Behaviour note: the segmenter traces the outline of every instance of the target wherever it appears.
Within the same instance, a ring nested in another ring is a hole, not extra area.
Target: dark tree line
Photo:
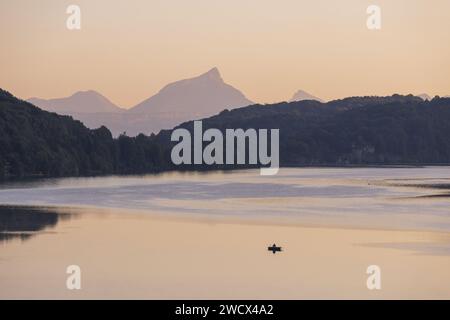
[[[69,117],[43,111],[32,105],[16,98],[5,91],[0,91],[0,177],[12,176],[16,177],[37,175],[52,176],[70,176],[121,173],[138,173],[160,171],[162,162],[160,148],[156,142],[155,136],[149,137],[142,135],[135,137],[122,136],[114,140],[109,130],[105,127],[93,130],[87,128],[80,122]]]

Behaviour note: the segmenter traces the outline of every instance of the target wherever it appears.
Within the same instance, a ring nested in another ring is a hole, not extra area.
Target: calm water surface
[[[450,298],[450,167],[427,167],[423,168],[332,168],[282,169],[278,176],[262,177],[257,170],[202,174],[192,173],[174,173],[144,176],[52,179],[27,182],[3,183],[0,189],[0,298],[326,298]],[[79,292],[65,289],[65,267],[77,263],[82,269],[83,288]],[[383,289],[375,292],[366,289],[366,267],[372,264],[380,265],[383,273]],[[266,251],[266,247],[274,242],[283,246],[284,251],[276,256]]]

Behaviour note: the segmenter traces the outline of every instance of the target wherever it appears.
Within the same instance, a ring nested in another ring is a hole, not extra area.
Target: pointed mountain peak
[[[324,100],[312,95],[309,93],[303,90],[298,90],[293,96],[290,101],[292,102],[295,101],[309,100],[313,100],[321,102],[324,102]]]
[[[159,92],[130,109],[130,112],[147,114],[155,117],[163,115],[170,115],[172,122],[167,127],[181,123],[188,120],[210,116],[218,113],[225,109],[229,109],[246,106],[252,104],[240,91],[223,81],[218,68],[212,68],[207,72],[193,78],[181,80],[171,83],[162,88]]]
[[[416,96],[419,97],[425,101],[429,101],[432,100],[431,96],[425,93],[423,93]]]
[[[214,67],[207,72],[199,76],[199,78],[205,78],[211,80],[223,81],[220,73],[217,67]]]

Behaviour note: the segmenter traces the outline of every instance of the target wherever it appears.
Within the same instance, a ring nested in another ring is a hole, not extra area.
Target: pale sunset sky
[[[129,0],[125,1],[103,0],[0,0],[0,87],[24,99],[32,97],[51,98],[67,96],[79,90],[95,89],[120,106],[128,108],[153,95],[167,83],[198,75],[218,66],[225,81],[242,91],[250,100],[263,103],[287,100],[300,88],[326,100],[357,95],[421,94],[450,95],[450,0],[340,0],[170,0]],[[81,7],[81,31],[71,31],[66,28],[66,9],[71,3]],[[372,4],[379,5],[382,11],[382,27],[380,31],[367,30],[367,7]]]

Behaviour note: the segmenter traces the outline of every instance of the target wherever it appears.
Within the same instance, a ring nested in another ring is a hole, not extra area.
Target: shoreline
[[[198,173],[198,174],[238,172],[248,170],[259,170],[264,167],[235,167],[227,169],[215,168],[206,169],[203,166],[202,169],[177,169],[159,170],[151,172],[133,173],[111,173],[101,174],[79,175],[65,175],[55,176],[39,174],[17,177],[19,176],[0,176],[0,185],[5,182],[25,181],[29,180],[32,181],[42,179],[73,178],[83,178],[106,177],[131,177],[138,176],[155,175],[155,176],[168,173]],[[439,164],[431,163],[415,164],[402,163],[398,164],[369,164],[365,165],[361,164],[357,164],[339,165],[331,164],[297,165],[293,164],[280,166],[279,169],[312,169],[316,168],[321,169],[341,169],[375,168],[386,169],[402,169],[415,168],[438,167],[450,167],[450,163],[445,163]]]

